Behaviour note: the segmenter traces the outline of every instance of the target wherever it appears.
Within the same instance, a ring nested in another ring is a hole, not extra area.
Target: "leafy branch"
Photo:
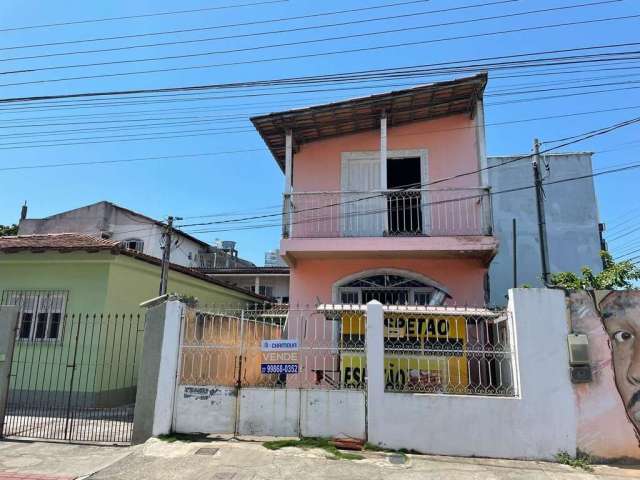
[[[620,262],[616,262],[608,251],[601,251],[600,255],[603,261],[603,270],[595,275],[591,268],[585,266],[581,270],[581,275],[571,272],[561,272],[550,275],[550,285],[562,288],[577,290],[622,290],[634,288],[633,281],[640,280],[640,268],[630,260],[625,260]]]

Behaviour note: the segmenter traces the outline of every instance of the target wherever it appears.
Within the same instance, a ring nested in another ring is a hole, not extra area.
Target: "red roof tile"
[[[63,251],[86,250],[111,250],[117,247],[119,242],[114,240],[109,240],[97,238],[86,234],[74,233],[62,233],[58,234],[43,234],[10,236],[0,237],[0,251],[9,252],[27,250],[54,250]]]

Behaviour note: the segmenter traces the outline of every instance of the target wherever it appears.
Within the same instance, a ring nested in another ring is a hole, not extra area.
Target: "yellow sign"
[[[437,392],[450,392],[463,393],[469,385],[467,360],[466,356],[410,356],[386,355],[384,361],[385,389],[393,391]],[[341,376],[343,386],[347,388],[363,388],[366,375],[366,360],[364,354],[342,354],[340,361]]]
[[[398,350],[392,354],[386,354],[384,362],[386,389],[395,391],[464,392],[469,385],[468,364],[465,350],[467,338],[466,319],[461,316],[419,315],[407,315],[399,313],[386,314],[384,321],[384,330],[385,344],[388,350]],[[364,354],[354,352],[341,355],[340,364],[341,378],[344,386],[354,388],[363,387],[366,374],[366,360]],[[356,345],[354,339],[364,339],[366,328],[366,317],[358,313],[344,313],[342,319],[342,346],[347,349]]]
[[[466,338],[466,318],[461,316],[417,315],[394,314],[385,314],[384,323],[384,335],[386,339],[398,339],[403,338],[417,340],[445,339],[464,342]],[[343,314],[341,321],[343,340],[348,341],[349,337],[364,337],[366,330],[366,317],[361,313],[350,313]]]

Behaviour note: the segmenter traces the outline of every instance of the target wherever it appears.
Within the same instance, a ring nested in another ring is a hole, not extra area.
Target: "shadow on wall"
[[[580,451],[590,455],[597,460],[601,460],[637,463],[640,459],[640,291],[573,292],[569,294],[571,328],[573,333],[587,335],[590,362],[593,376],[591,383],[575,384],[578,420],[577,445]]]

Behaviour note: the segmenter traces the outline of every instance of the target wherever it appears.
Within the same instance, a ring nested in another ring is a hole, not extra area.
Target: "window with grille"
[[[446,294],[437,288],[420,281],[398,275],[386,274],[380,274],[360,277],[338,288],[340,302],[344,304],[365,304],[372,300],[376,300],[386,305],[442,305],[446,299]]]
[[[143,252],[144,245],[144,241],[140,239],[134,238],[130,238],[132,239],[127,239],[121,242],[121,246],[128,249],[134,250],[141,253]]]
[[[273,286],[270,286],[260,285],[258,289],[258,291],[256,291],[255,286],[252,286],[252,291],[266,297],[273,297]]]
[[[17,338],[26,341],[35,341],[56,340],[62,338],[63,321],[68,295],[68,291],[38,291],[16,290],[5,290],[2,295],[2,304],[18,306],[19,316]]]

